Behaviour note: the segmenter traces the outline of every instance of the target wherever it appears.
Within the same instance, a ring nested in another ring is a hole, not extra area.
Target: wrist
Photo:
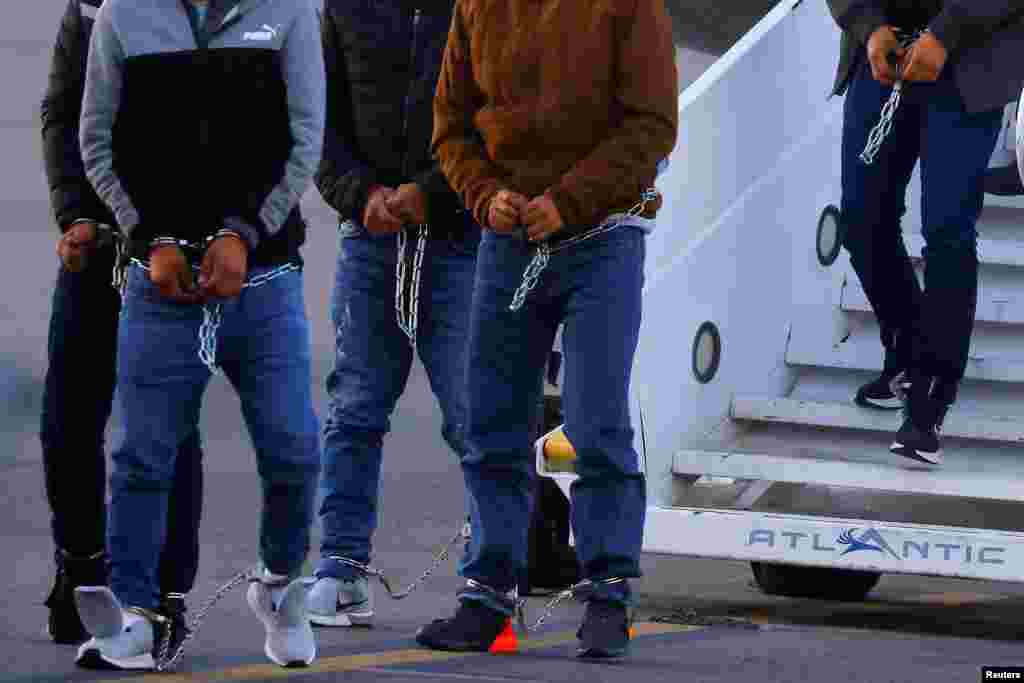
[[[159,236],[148,242],[148,254],[150,258],[158,251],[164,249],[172,248],[176,249],[184,255],[185,249],[191,245],[185,240],[180,239],[168,236]]]
[[[248,253],[248,243],[240,233],[234,230],[227,228],[222,228],[212,235],[206,238],[206,243],[207,249],[214,242],[223,238],[232,238],[239,241]]]

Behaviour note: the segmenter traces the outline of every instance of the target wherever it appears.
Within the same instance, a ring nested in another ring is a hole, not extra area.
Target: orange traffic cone
[[[514,654],[518,652],[518,640],[517,635],[513,627],[511,618],[509,619],[504,628],[491,645],[489,649],[489,654]]]

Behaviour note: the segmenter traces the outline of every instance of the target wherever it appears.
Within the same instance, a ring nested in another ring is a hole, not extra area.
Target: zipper
[[[418,8],[414,11],[412,22],[412,38],[410,50],[409,69],[409,78],[406,89],[403,110],[403,134],[405,141],[405,148],[402,167],[402,181],[405,182],[409,176],[410,143],[409,138],[409,121],[412,98],[412,88],[416,78],[415,68],[416,62],[418,31],[422,13],[422,9]]]

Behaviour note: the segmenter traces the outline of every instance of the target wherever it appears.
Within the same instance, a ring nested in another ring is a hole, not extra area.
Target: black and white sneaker
[[[896,377],[883,373],[876,379],[860,387],[855,396],[854,402],[862,407],[880,410],[899,410],[902,406],[902,402],[897,394],[893,390],[892,383]]]
[[[912,396],[904,413],[904,421],[890,448],[891,452],[913,460],[934,465],[941,465],[943,460],[940,439],[941,428],[949,405],[926,394],[925,396]]]

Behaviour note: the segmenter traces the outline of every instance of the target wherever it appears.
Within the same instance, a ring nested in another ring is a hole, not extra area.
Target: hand
[[[74,223],[57,242],[57,252],[66,270],[73,272],[79,272],[84,269],[87,263],[89,253],[95,245],[97,236],[97,223],[89,221]]]
[[[938,79],[947,60],[948,55],[945,47],[940,40],[930,32],[924,32],[914,43],[910,48],[902,70],[902,77],[905,81],[924,82],[933,82]]]
[[[491,199],[488,207],[487,222],[490,228],[497,233],[509,233],[513,231],[524,222],[521,215],[528,203],[526,197],[518,193],[508,190],[500,190]]]
[[[402,219],[394,214],[388,207],[388,200],[396,190],[382,186],[373,189],[368,197],[363,217],[363,224],[370,234],[379,236],[398,232],[402,226]]]
[[[870,37],[867,44],[867,53],[871,68],[873,77],[882,84],[890,86],[895,83],[898,73],[889,60],[893,54],[900,64],[906,53],[905,49],[900,47],[898,39],[892,27],[885,25],[875,30]]]
[[[542,195],[531,200],[525,210],[523,216],[524,222],[527,227],[527,235],[530,242],[543,241],[564,227],[564,222],[557,207],[549,196]]]
[[[422,225],[427,223],[427,199],[425,194],[417,184],[413,183],[401,184],[392,194],[387,197],[385,204],[390,213],[397,217],[406,224]]]
[[[158,289],[163,298],[180,303],[197,303],[200,298],[195,288],[190,268],[184,253],[179,247],[171,245],[160,245],[151,250],[149,255],[150,273],[150,280]]]
[[[239,296],[242,291],[248,268],[248,251],[246,243],[238,236],[226,235],[217,238],[211,242],[200,265],[199,292],[203,298],[231,299]]]

